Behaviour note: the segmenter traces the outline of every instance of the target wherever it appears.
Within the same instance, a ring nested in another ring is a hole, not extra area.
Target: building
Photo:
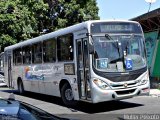
[[[150,76],[153,78],[155,78],[159,80],[160,78],[160,8],[159,8],[157,9],[156,9],[152,11],[141,15],[135,18],[134,18],[130,20],[137,21],[141,24],[141,25],[143,29],[146,41],[147,57],[148,66],[150,71]]]

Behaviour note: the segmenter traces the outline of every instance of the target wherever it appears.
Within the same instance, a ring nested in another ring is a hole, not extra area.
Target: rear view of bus
[[[92,91],[91,93],[93,103],[111,100],[116,100],[128,98],[139,95],[148,95],[150,87],[148,69],[147,71],[147,66],[145,46],[145,42],[143,32],[141,27],[139,23],[130,21],[111,21],[107,22],[95,22],[90,24],[90,50],[91,58],[90,62],[91,64],[90,68],[91,76],[91,87]]]

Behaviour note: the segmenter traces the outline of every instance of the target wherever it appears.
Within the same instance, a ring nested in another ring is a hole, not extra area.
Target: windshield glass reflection
[[[145,53],[144,48],[143,37],[138,35],[119,35],[109,36],[108,34],[104,36],[95,36],[93,37],[94,47],[95,51],[93,56],[94,60],[94,67],[99,70],[109,72],[124,72],[130,70],[136,70],[145,67],[146,65]]]

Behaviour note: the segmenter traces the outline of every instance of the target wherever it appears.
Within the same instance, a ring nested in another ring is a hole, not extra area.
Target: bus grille
[[[132,89],[130,90],[118,91],[116,91],[117,95],[122,95],[129,94],[133,93],[136,89]]]
[[[124,84],[111,84],[110,87],[111,85],[112,89],[126,89],[126,86],[125,88]],[[137,83],[135,82],[131,82],[133,83],[127,83],[127,88],[129,88],[136,87],[137,85]]]

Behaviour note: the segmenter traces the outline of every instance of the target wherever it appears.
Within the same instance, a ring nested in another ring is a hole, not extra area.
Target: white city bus
[[[4,52],[5,56],[5,79],[8,86],[19,90],[20,93],[27,91],[62,97],[63,102],[68,105],[72,105],[77,101],[85,101],[95,103],[106,101],[124,99],[139,95],[148,95],[150,87],[149,76],[147,66],[144,35],[141,27],[139,23],[131,21],[107,21],[96,20],[85,22],[75,25],[47,34],[31,39],[19,43],[5,48]]]

